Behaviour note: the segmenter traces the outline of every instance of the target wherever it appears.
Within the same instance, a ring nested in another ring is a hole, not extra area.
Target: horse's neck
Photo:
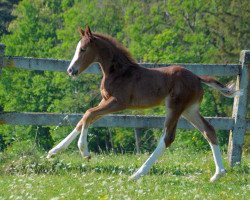
[[[108,40],[103,38],[103,37],[98,36],[99,38],[98,43],[102,48],[100,49],[106,49],[106,51],[99,51],[99,57],[98,59],[100,62],[104,76],[107,77],[111,74],[116,73],[120,74],[124,72],[125,71],[129,70],[130,67],[136,67],[137,64],[136,64],[130,56],[129,53],[124,50],[120,47],[115,46],[113,43]]]
[[[134,68],[139,67],[139,65],[131,62],[128,60],[118,60],[114,59],[114,60],[108,63],[109,62],[105,62],[101,63],[102,73],[103,71],[103,77],[107,78],[108,77],[111,75],[121,75],[129,70],[133,70]]]

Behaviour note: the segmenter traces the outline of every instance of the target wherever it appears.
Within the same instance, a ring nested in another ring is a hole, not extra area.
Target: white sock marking
[[[210,146],[212,150],[214,160],[216,168],[216,171],[214,175],[210,180],[212,182],[216,181],[217,180],[226,173],[225,169],[223,165],[221,153],[218,145],[216,145],[210,144]]]
[[[165,136],[166,135],[163,135],[160,140],[160,141],[158,145],[154,151],[142,166],[138,169],[136,173],[135,173],[129,178],[135,180],[139,178],[140,176],[144,175],[149,171],[151,167],[160,156],[161,156],[165,149],[166,148],[164,140]]]
[[[47,158],[49,158],[57,153],[62,150],[67,148],[71,142],[75,139],[80,132],[75,129],[71,132],[71,133],[58,144],[53,148],[50,150],[47,156]]]
[[[82,128],[81,134],[78,141],[78,147],[82,156],[85,157],[89,157],[90,155],[88,148],[87,138],[88,128],[84,128],[84,125]]]

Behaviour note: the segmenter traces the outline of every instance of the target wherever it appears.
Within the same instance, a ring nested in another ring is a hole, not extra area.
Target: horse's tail
[[[200,80],[207,85],[213,88],[218,90],[225,96],[231,98],[242,95],[243,91],[241,90],[236,90],[235,87],[235,83],[230,82],[229,84],[225,85],[224,85],[215,79],[211,77],[207,76],[199,76]]]

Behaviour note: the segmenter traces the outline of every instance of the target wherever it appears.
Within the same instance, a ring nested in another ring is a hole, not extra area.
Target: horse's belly
[[[133,99],[130,103],[129,108],[136,109],[138,108],[139,109],[154,107],[159,105],[164,101],[165,97],[153,97],[147,96],[149,97],[139,98]]]

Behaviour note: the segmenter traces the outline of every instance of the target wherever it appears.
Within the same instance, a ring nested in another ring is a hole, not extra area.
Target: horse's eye
[[[82,52],[86,51],[86,49],[84,48],[80,48],[81,53]]]

